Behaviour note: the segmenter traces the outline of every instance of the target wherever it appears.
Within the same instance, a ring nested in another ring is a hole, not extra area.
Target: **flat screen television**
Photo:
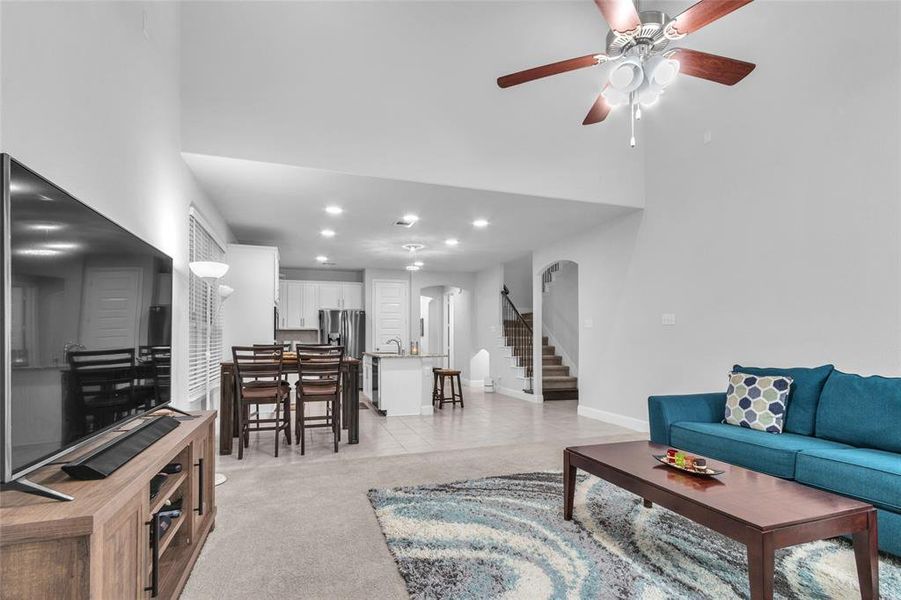
[[[2,157],[2,296],[2,406],[0,427],[3,483],[9,483],[121,424],[167,404],[170,399],[172,259],[4,153]]]

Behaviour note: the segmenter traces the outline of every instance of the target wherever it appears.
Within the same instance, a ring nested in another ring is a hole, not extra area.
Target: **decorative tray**
[[[653,455],[654,458],[663,464],[680,471],[701,477],[714,477],[723,474],[725,471],[710,468],[705,466],[705,470],[699,470],[678,465],[674,462],[670,462],[665,454]]]

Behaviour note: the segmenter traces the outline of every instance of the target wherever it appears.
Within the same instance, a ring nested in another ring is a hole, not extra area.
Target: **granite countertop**
[[[363,352],[364,355],[376,358],[395,359],[405,359],[428,358],[446,358],[447,354],[436,354],[432,353],[413,355],[408,353],[403,355],[399,355],[391,353]]]

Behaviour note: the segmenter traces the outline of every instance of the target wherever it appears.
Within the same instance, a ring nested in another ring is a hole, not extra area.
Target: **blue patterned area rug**
[[[678,598],[731,599],[748,598],[746,553],[743,546],[660,507],[645,509],[638,497],[596,478],[580,474],[573,522],[562,520],[562,473],[541,471],[452,483],[370,491],[369,496],[388,544],[411,596],[418,599],[544,598],[665,600]],[[782,550],[777,554],[776,597],[782,599],[859,599],[855,563],[850,544],[842,540],[828,540]],[[882,599],[901,600],[901,561],[882,555],[880,565]]]

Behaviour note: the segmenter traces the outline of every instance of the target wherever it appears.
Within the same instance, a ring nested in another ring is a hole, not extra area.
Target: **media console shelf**
[[[216,514],[214,479],[215,462],[214,441],[215,412],[207,410],[193,419],[182,420],[179,426],[109,476],[100,480],[72,480],[57,465],[48,465],[31,474],[30,480],[74,496],[74,501],[62,502],[16,491],[0,491],[0,599],[34,598],[116,600],[178,597],[208,535],[213,528]],[[167,530],[154,541],[151,532],[159,521],[156,515],[181,499],[181,516],[173,520]],[[150,480],[169,463],[182,464],[181,472],[167,477],[154,498],[150,497]],[[78,453],[85,453],[121,433],[106,434]]]

